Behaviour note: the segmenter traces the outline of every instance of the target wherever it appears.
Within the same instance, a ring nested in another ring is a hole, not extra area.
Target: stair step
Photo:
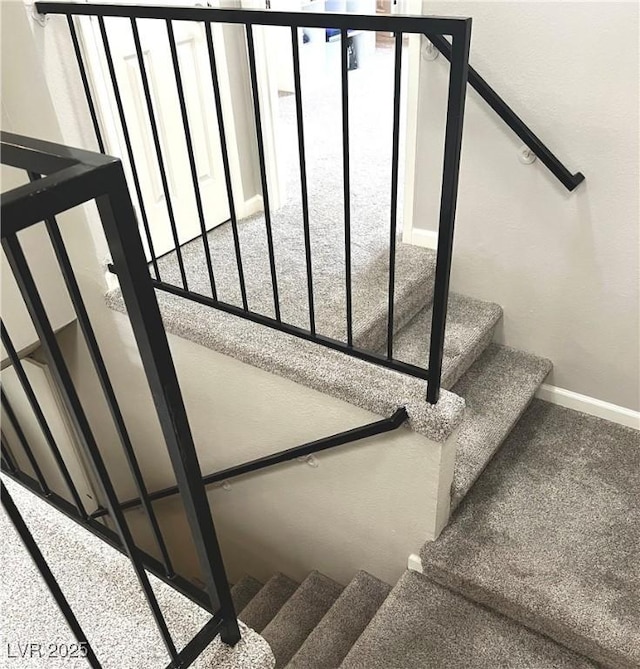
[[[307,577],[270,622],[262,631],[262,636],[270,646],[276,659],[276,668],[285,667],[308,636],[335,602],[343,589],[340,585],[315,570]]]
[[[538,400],[534,400],[436,542],[425,544],[421,551],[424,572],[432,579],[539,632],[607,667],[630,669],[640,667],[640,487],[637,483],[640,459],[640,432]]]
[[[458,437],[452,494],[452,510],[456,507],[468,492],[529,404],[552,366],[551,362],[543,358],[492,343],[451,391],[465,399],[465,415]]]
[[[492,340],[494,330],[502,314],[502,310],[499,305],[452,293],[449,298],[442,373],[442,387],[449,389],[455,384],[479,356]],[[426,306],[394,337],[394,357],[405,362],[424,367],[428,367],[432,311],[432,306]]]
[[[364,571],[359,571],[354,577],[319,623],[311,632],[298,651],[289,663],[286,669],[330,669],[337,668],[366,627],[390,592],[392,587]]]
[[[386,344],[388,316],[388,251],[386,247],[382,252],[370,260],[359,276],[352,283],[353,319],[354,328],[353,335],[354,342],[358,347],[373,351],[378,350]],[[408,323],[427,305],[431,304],[433,296],[435,269],[435,251],[398,242],[396,249],[394,304],[394,332],[398,332]],[[346,309],[344,292],[333,289],[327,307],[344,323]],[[334,327],[333,336],[345,341],[347,335],[346,328],[343,324],[342,328]]]
[[[525,669],[578,669],[595,668],[594,664],[552,641],[437,584],[415,572],[406,571],[400,579],[341,665],[341,669],[415,669],[422,666],[431,669]]]
[[[262,632],[277,614],[282,607],[298,588],[298,584],[283,574],[279,573],[273,576],[261,589],[246,606],[239,617],[242,622],[257,632]]]
[[[236,614],[240,613],[259,591],[264,585],[251,576],[243,576],[231,589],[231,594]]]

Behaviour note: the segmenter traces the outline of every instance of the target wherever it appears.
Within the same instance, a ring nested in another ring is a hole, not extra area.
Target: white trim
[[[408,231],[410,235],[408,239],[404,239],[405,243],[409,243],[418,246],[437,250],[438,233],[435,231],[426,230],[418,228],[414,228]]]
[[[264,208],[262,195],[256,195],[237,205],[236,215],[238,219],[246,218],[263,210]]]
[[[408,557],[407,565],[407,569],[418,573],[423,574],[424,573],[421,559],[418,554],[411,553]]]
[[[632,428],[640,430],[640,412],[636,411],[561,388],[543,383],[536,394],[539,399],[561,406],[572,409]]]

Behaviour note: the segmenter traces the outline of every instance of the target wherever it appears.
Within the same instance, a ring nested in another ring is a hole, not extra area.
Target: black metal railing
[[[1,163],[27,172],[31,182],[1,195],[2,247],[66,411],[98,487],[98,493],[115,528],[115,532],[89,516],[11,338],[12,323],[1,322],[2,342],[38,424],[73,502],[57,493],[34,452],[9,397],[2,388],[2,408],[16,438],[10,443],[4,424],[2,431],[2,471],[16,479],[125,553],[133,566],[170,659],[169,667],[187,667],[216,634],[232,645],[239,640],[240,634],[208,501],[182,397],[147,264],[121,162],[113,158],[1,132]],[[119,268],[120,284],[145,373],[149,385],[207,590],[199,595],[187,580],[175,574],[126,426],[56,220],[57,214],[95,199],[110,251]],[[40,225],[45,227],[114,424],[161,555],[160,562],[143,552],[135,543],[109,473],[52,326],[52,322],[19,238],[19,232]],[[214,616],[184,649],[178,651],[147,576],[148,569],[204,605]],[[3,504],[66,617],[79,642],[88,642],[13,504],[3,489]],[[35,479],[20,469],[14,448],[21,450],[34,471]],[[89,647],[91,667],[101,666]]]
[[[104,152],[104,135],[78,34],[78,22],[91,16],[97,23],[101,42],[98,46],[106,67],[136,192],[142,228],[150,251],[150,263],[156,288],[189,299],[372,362],[427,380],[427,400],[435,404],[439,395],[464,112],[471,24],[471,19],[388,15],[331,14],[182,7],[90,4],[39,2],[37,8],[40,13],[65,15],[99,149]],[[407,34],[450,37],[451,58],[439,227],[439,246],[436,261],[434,303],[428,364],[413,364],[394,358],[394,315],[400,124],[400,96],[403,36]],[[354,341],[350,160],[349,89],[347,39],[350,31],[391,31],[395,36],[393,139],[391,167],[389,233],[389,270],[385,353],[369,350]],[[342,177],[344,208],[345,340],[320,334],[316,329],[313,262],[309,224],[309,203],[306,164],[299,45],[301,28],[335,29],[341,34]],[[259,92],[254,31],[257,25],[290,27],[301,186],[301,196],[309,327],[300,327],[283,320],[272,221],[272,212],[267,174],[261,103]],[[228,157],[227,142],[212,30],[213,24],[235,24],[244,28],[254,118],[274,316],[265,315],[249,308]],[[207,237],[206,216],[197,177],[192,134],[176,47],[174,24],[179,20],[204,25],[215,106],[215,121],[219,131],[242,306],[219,299],[212,255]],[[210,295],[191,290],[180,243],[179,227],[166,176],[166,160],[158,133],[158,123],[149,90],[149,79],[140,43],[139,22],[153,20],[164,29],[170,52],[206,265]],[[106,22],[118,17],[129,20],[145,100],[150,132],[153,139],[181,281],[174,283],[161,280],[137,167],[113,56]],[[115,261],[114,270],[118,275],[121,269]]]
[[[390,15],[333,14],[142,5],[120,5],[36,2],[39,13],[65,15],[81,80],[100,151],[105,151],[104,133],[79,34],[79,21],[96,21],[100,43],[95,46],[108,70],[111,98],[114,102],[135,190],[142,229],[150,252],[150,268],[156,288],[406,374],[427,380],[427,402],[436,403],[439,397],[442,367],[467,81],[567,189],[572,190],[585,178],[581,173],[572,174],[495,91],[468,63],[471,19]],[[426,36],[450,63],[432,317],[428,361],[412,364],[394,356],[396,257],[402,55],[402,38],[410,33]],[[389,225],[386,345],[373,351],[354,341],[351,183],[348,54],[349,31],[383,31],[395,35]],[[344,339],[320,333],[316,326],[316,301],[314,293],[314,263],[309,224],[309,201],[303,104],[299,42],[302,29],[332,29],[340,34],[341,57],[342,181],[344,208]],[[267,176],[267,163],[256,59],[255,28],[261,26],[290,27],[298,148],[308,314],[308,328],[283,319],[272,219],[272,209]],[[230,165],[212,25],[238,25],[244,32],[264,215],[273,317],[249,307]],[[191,123],[185,99],[184,83],[176,47],[175,21],[204,26],[215,111],[211,118],[219,129],[227,199],[237,271],[241,305],[222,300],[217,289],[214,259],[207,236],[206,213],[198,181]],[[180,240],[180,221],[173,203],[166,171],[167,159],[160,137],[140,35],[140,22],[157,24],[166,35],[200,230],[210,294],[190,288]],[[142,191],[127,118],[113,57],[107,22],[128,18],[128,28],[121,21],[118,31],[130,30],[145,100],[147,118],[155,152],[180,277],[179,281],[162,280],[149,221],[149,208]],[[120,272],[116,262],[112,271]]]

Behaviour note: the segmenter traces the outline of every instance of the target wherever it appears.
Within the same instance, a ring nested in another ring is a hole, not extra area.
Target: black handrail
[[[246,474],[256,472],[271,466],[307,456],[342,445],[394,430],[400,427],[408,417],[407,410],[403,407],[396,410],[392,416],[355,428],[284,450],[256,459],[204,476],[202,481],[205,486],[224,481]],[[169,497],[179,493],[177,486],[172,486],[150,493],[149,497],[153,501]],[[121,510],[128,510],[140,506],[143,501],[139,498],[134,498],[121,503]],[[90,515],[95,519],[108,514],[108,510],[100,509]]]
[[[572,191],[586,178],[581,172],[571,173],[564,165],[518,115],[472,66],[468,68],[468,83],[515,133],[565,187],[568,191]],[[429,40],[447,60],[451,61],[451,45],[444,37],[437,35],[427,35]]]

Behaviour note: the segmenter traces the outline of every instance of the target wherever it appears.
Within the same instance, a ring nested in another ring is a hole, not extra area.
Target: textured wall
[[[502,304],[505,314],[501,342],[549,357],[555,363],[551,384],[635,410],[640,409],[639,388],[639,246],[638,97],[639,93],[638,6],[636,2],[465,2],[453,0],[424,3],[424,13],[473,17],[471,62],[571,170],[582,170],[588,180],[570,195],[539,162],[525,166],[517,160],[521,143],[474,92],[468,95],[452,283],[454,290]],[[422,61],[416,195],[414,215],[415,226],[434,230],[438,197],[436,184],[441,162],[444,93],[448,67],[442,57],[433,62]]]

